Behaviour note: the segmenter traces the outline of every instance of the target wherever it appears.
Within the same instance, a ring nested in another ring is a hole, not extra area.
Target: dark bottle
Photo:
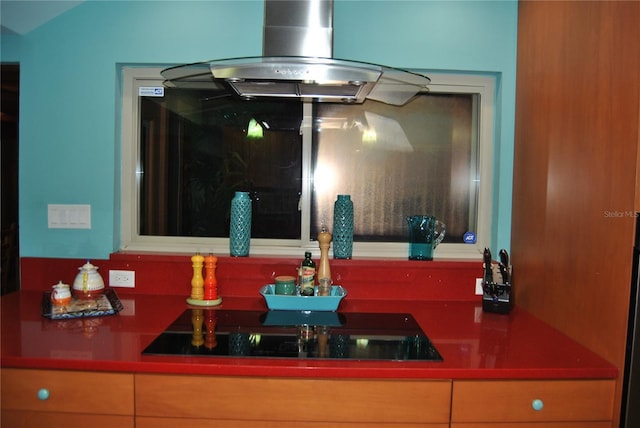
[[[311,252],[305,252],[305,258],[302,262],[300,268],[300,282],[299,286],[300,290],[300,294],[304,296],[313,296],[314,294],[315,279],[316,273],[316,266],[315,262],[311,258]]]

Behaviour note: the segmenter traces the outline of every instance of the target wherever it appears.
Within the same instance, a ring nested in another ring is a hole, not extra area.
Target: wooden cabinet
[[[574,428],[611,428],[612,424],[615,384],[615,380],[540,380],[514,381],[454,381],[451,416],[452,428],[467,428],[496,427],[516,423],[517,428],[524,428],[528,426]]]
[[[367,426],[386,428],[499,428],[505,425],[516,428],[612,428],[615,380],[455,380],[337,379],[281,378],[108,373],[20,369],[7,368],[0,371],[2,392],[2,427],[72,427],[110,428],[114,427],[159,428],[201,427],[252,428],[258,424],[264,428],[319,428],[329,425],[335,428],[351,428]]]
[[[135,379],[136,428],[195,426],[211,427],[224,421],[224,426],[233,428],[252,427],[259,421],[261,427],[319,427],[329,424],[333,427],[376,426],[391,428],[424,426],[431,428],[444,428],[449,426],[451,394],[451,381],[330,379],[306,379],[239,377],[215,377],[152,375],[140,374]]]
[[[518,3],[518,42],[511,256],[514,264],[514,290],[516,303],[536,316],[607,359],[624,373],[635,220],[635,211],[640,209],[640,149],[640,25],[640,2],[522,1]],[[617,389],[616,414],[620,411],[621,381]]]
[[[500,423],[452,423],[450,428],[532,428],[613,428],[612,422],[608,422],[549,422],[539,423],[535,422],[513,423],[508,424]]]
[[[67,428],[91,426],[93,428],[134,427],[134,413],[133,374],[20,369],[3,368],[0,372],[1,386],[1,427],[46,427],[50,428],[61,427]]]

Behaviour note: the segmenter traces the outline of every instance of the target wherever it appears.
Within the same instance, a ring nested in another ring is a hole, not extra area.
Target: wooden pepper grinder
[[[332,236],[324,227],[318,235],[318,239],[320,250],[320,260],[318,269],[317,276],[318,281],[324,278],[328,278],[331,279],[331,274],[329,262],[329,258],[328,254]]]
[[[197,253],[191,257],[192,267],[193,273],[191,281],[191,295],[189,300],[195,301],[203,299],[204,293],[204,281],[202,273],[203,269],[203,265],[204,257],[198,253]]]
[[[198,253],[192,257],[193,275],[191,282],[192,286],[191,296],[187,300],[188,304],[196,306],[215,306],[220,304],[222,300],[217,293],[217,282],[215,274],[217,258],[211,254],[205,258]],[[203,267],[206,267],[206,280],[203,276]]]

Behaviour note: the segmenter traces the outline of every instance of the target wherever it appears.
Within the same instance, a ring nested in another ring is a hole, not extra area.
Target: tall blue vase
[[[350,198],[350,195],[338,195],[334,205],[333,243],[333,250],[334,258],[339,259],[350,259],[352,256],[354,223],[353,216],[353,203]]]
[[[248,192],[236,192],[234,197],[231,202],[230,239],[230,252],[231,256],[241,257],[249,255],[251,230],[252,203]]]

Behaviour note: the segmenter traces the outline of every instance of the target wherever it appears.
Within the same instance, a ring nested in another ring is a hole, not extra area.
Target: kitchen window
[[[278,100],[244,101],[215,90],[162,88],[161,68],[123,67],[121,246],[122,250],[195,251],[228,254],[229,205],[235,191],[249,191],[253,201],[251,255],[299,255],[306,251],[318,252],[316,237],[322,227],[332,228],[333,203],[338,194],[349,194],[354,203],[354,256],[406,257],[408,253],[406,215],[433,214],[448,226],[444,242],[436,249],[435,257],[477,257],[489,241],[491,208],[491,164],[493,141],[493,110],[494,78],[472,75],[431,74],[430,90],[401,107],[370,101],[355,105]],[[469,231],[475,233],[476,242],[468,242]]]

